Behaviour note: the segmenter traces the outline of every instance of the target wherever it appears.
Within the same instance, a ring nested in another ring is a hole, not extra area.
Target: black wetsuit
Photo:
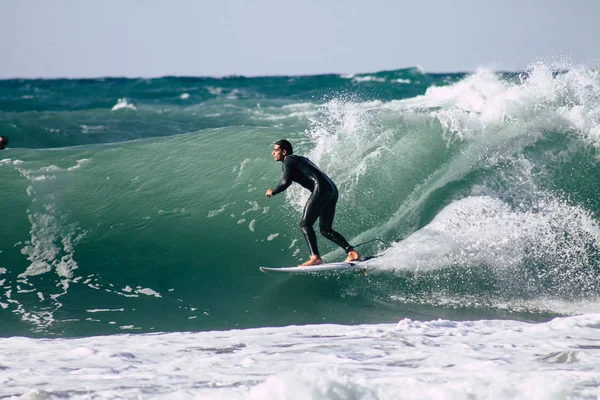
[[[338,189],[330,178],[306,157],[294,155],[288,155],[283,162],[283,176],[279,184],[273,191],[273,196],[287,189],[294,181],[312,192],[305,206],[300,226],[312,254],[319,255],[317,244],[316,235],[312,226],[320,216],[320,231],[322,235],[348,252],[354,249],[341,234],[333,230],[332,227],[338,195]]]

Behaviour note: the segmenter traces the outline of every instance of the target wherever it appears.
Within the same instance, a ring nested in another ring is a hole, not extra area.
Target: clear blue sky
[[[600,0],[440,0],[422,1],[372,0],[90,0],[0,0],[0,77],[91,77],[110,76],[149,77],[169,75],[216,76],[239,74],[252,76],[259,75],[371,72],[419,65],[429,72],[471,71],[478,67],[486,67],[496,70],[519,70],[540,59],[569,58],[573,64],[600,66]]]

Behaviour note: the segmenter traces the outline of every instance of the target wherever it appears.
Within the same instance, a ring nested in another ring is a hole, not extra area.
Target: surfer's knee
[[[310,231],[312,230],[312,226],[308,224],[303,221],[302,220],[299,227],[301,231],[305,234]]]

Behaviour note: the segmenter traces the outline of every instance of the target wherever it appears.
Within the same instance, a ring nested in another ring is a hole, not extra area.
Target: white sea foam
[[[90,160],[91,159],[82,159],[80,160],[76,160],[76,165],[71,167],[67,168],[67,171],[74,171],[72,170],[80,169],[83,165],[87,164]]]
[[[239,99],[240,96],[243,95],[244,91],[240,89],[235,88],[229,92],[225,97],[228,99],[232,100],[236,100]]]
[[[23,163],[23,161],[21,160],[13,160],[9,158],[5,159],[0,160],[0,166],[5,165],[19,165]]]
[[[214,210],[210,210],[207,215],[207,218],[211,218],[216,216],[222,213],[226,210],[226,208],[233,204],[234,203],[228,203],[223,205],[218,209]]]
[[[354,77],[352,80],[352,81],[357,83],[366,82],[379,82],[381,83],[387,81],[383,78],[375,77],[376,76],[372,76],[366,75],[368,76]]]
[[[158,297],[158,298],[162,297],[159,293],[149,288],[144,288],[138,287],[135,291],[136,293],[145,294],[143,295]]]
[[[241,163],[239,167],[239,171],[235,180],[239,182],[246,167],[251,160],[249,159],[251,158],[245,158]],[[235,169],[234,167],[234,171],[235,173]]]
[[[137,110],[137,109],[133,104],[129,103],[127,99],[125,98],[120,98],[122,99],[118,99],[117,103],[112,107],[112,111],[115,111],[124,109]]]
[[[248,213],[253,212],[259,211],[260,209],[259,203],[255,201],[247,201],[248,204],[252,207],[248,209],[241,213],[242,216]]]
[[[465,267],[483,265],[493,266],[498,269],[508,269],[522,265],[523,260],[534,252],[540,257],[546,256],[567,258],[572,267],[577,267],[576,263],[585,261],[586,243],[593,243],[600,247],[600,228],[592,216],[583,210],[556,200],[548,200],[548,204],[539,204],[538,212],[514,210],[499,199],[486,196],[473,196],[454,202],[442,210],[429,224],[410,236],[394,245],[386,254],[383,262],[394,269],[398,268],[418,271],[442,268],[457,263]]]
[[[309,111],[313,110],[317,107],[314,105],[316,104],[303,102],[304,103],[295,103],[282,106],[282,109],[287,110],[295,110],[292,112]]]
[[[101,125],[94,126],[82,125],[81,126],[81,132],[85,134],[89,133],[91,131],[101,131],[105,129],[105,127]]]
[[[284,112],[287,111],[280,108],[266,108],[258,110],[252,112],[251,118],[255,120],[270,121],[281,121],[290,119],[295,118],[301,120],[306,120],[315,115],[316,111],[315,109],[311,110],[307,110],[292,112]]]
[[[478,69],[475,73],[452,85],[439,87],[431,86],[423,96],[389,103],[396,109],[441,108],[441,110],[432,112],[431,116],[439,119],[448,136],[460,139],[472,139],[484,134],[488,139],[494,132],[494,128],[516,122],[530,124],[522,127],[521,134],[528,134],[533,130],[554,129],[579,135],[590,144],[600,148],[600,71],[583,67],[569,66],[567,71],[559,74],[554,72],[564,66],[539,63],[532,66],[526,78],[519,82],[513,83],[502,79],[496,74],[486,69]]]
[[[30,212],[29,217],[31,225],[31,239],[21,251],[31,262],[30,266],[19,276],[23,277],[39,275],[50,271],[54,267],[59,275],[70,279],[74,270],[79,268],[73,258],[73,246],[84,237],[85,232],[81,232],[76,224],[68,224],[54,196],[44,196],[45,204],[38,210]],[[37,175],[31,171],[22,172],[34,184],[39,181]],[[35,199],[37,195],[36,189],[31,185],[28,189],[28,194]]]
[[[223,88],[217,87],[208,86],[204,88],[211,94],[214,95],[219,95],[223,92]]]
[[[43,393],[44,398],[135,398],[280,399],[432,399],[512,399],[597,398],[600,394],[600,375],[596,372],[600,359],[597,343],[600,314],[556,318],[548,323],[531,324],[513,321],[484,320],[463,322],[446,320],[420,321],[404,319],[395,324],[346,326],[336,325],[296,326],[215,332],[121,335],[68,339],[0,338],[0,397],[38,396]],[[136,329],[131,325],[122,325],[121,329]]]

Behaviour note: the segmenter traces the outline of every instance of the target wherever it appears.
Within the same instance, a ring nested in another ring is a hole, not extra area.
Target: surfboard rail
[[[335,271],[359,269],[362,270],[367,268],[366,262],[377,257],[374,257],[367,257],[351,262],[344,262],[326,263],[318,265],[310,266],[273,267],[259,267],[260,271],[266,274],[274,274],[272,273],[281,274],[316,273],[327,271]]]

